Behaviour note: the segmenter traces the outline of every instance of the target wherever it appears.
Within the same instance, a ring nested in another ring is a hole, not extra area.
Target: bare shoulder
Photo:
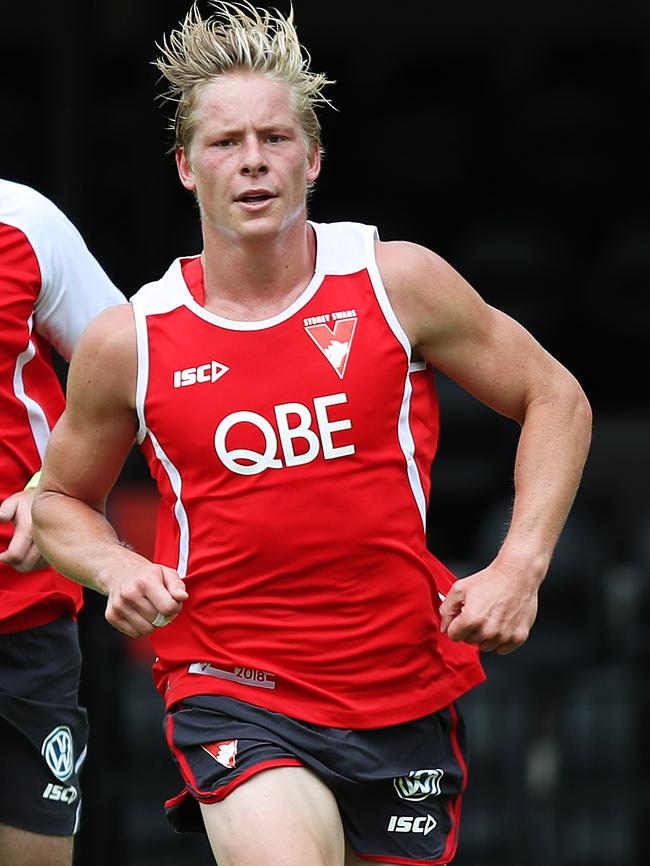
[[[82,335],[80,342],[95,344],[114,351],[127,350],[131,347],[135,352],[135,344],[136,336],[133,309],[130,303],[122,303],[107,308],[97,315],[88,325]]]
[[[124,303],[106,309],[91,321],[82,334],[72,356],[68,381],[68,403],[78,397],[87,402],[101,401],[105,404],[125,401],[128,406],[135,406],[135,384],[137,368],[136,333],[132,305]]]
[[[459,333],[471,329],[487,327],[491,309],[465,279],[441,256],[420,245],[403,241],[377,242],[376,255],[378,268],[394,309],[410,340],[412,346],[416,347],[424,342],[430,347],[433,342],[457,337]]]
[[[575,380],[520,324],[503,312],[486,303],[468,282],[446,261],[426,248],[405,242],[377,244],[376,254],[378,267],[394,310],[408,337],[415,357],[422,358],[447,375],[480,400],[500,413],[522,421],[526,407],[534,398],[551,391],[575,389]]]
[[[123,304],[105,310],[89,323],[81,336],[73,353],[68,374],[66,407],[50,436],[44,463],[42,484],[46,491],[61,493],[81,500],[102,511],[106,498],[134,441],[137,428],[137,417],[135,409],[136,369],[137,360],[134,317],[129,304]]]
[[[443,258],[431,250],[421,245],[406,241],[378,241],[376,245],[376,252],[378,264],[383,278],[398,283],[404,281],[410,283],[415,279],[444,278],[452,267]]]

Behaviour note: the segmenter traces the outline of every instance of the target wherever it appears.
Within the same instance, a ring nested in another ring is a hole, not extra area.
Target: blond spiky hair
[[[203,19],[195,2],[179,27],[157,46],[161,54],[153,63],[171,86],[162,98],[176,104],[173,126],[176,148],[188,149],[194,130],[194,109],[198,95],[205,85],[230,72],[246,70],[267,75],[286,84],[293,96],[297,113],[309,148],[320,147],[321,127],[313,106],[332,103],[321,93],[325,85],[332,83],[324,74],[309,71],[310,55],[299,43],[293,20],[293,8],[285,18],[278,10],[259,10],[246,0],[234,3],[214,0],[209,4],[216,10],[209,18]]]

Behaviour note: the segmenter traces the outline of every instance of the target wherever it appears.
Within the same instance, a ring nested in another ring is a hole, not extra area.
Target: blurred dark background
[[[405,238],[428,245],[449,260],[488,300],[522,321],[583,382],[595,412],[594,443],[584,482],[543,589],[538,623],[526,647],[509,657],[485,657],[490,680],[463,701],[473,754],[457,866],[639,866],[650,862],[648,760],[643,738],[650,720],[647,672],[650,653],[650,417],[647,356],[650,331],[650,137],[646,123],[650,93],[650,5],[646,2],[478,2],[439,3],[294,0],[300,36],[312,53],[313,67],[338,80],[328,93],[340,111],[322,110],[327,160],[310,211],[316,221],[347,219],[376,223],[385,239]],[[173,257],[200,251],[197,213],[176,178],[165,120],[155,103],[154,43],[184,15],[189,3],[177,0],[41,1],[0,4],[1,174],[46,192],[72,218],[111,277],[128,294],[161,275]],[[204,838],[175,836],[162,817],[161,801],[179,789],[159,725],[163,708],[150,680],[148,645],[123,639],[103,622],[103,599],[90,594],[80,625],[85,658],[83,691],[91,719],[90,751],[84,776],[85,813],[76,856],[80,866],[165,866],[212,863]],[[441,379],[443,425],[430,508],[430,544],[435,553],[461,576],[488,563],[500,543],[508,515],[517,429]],[[140,456],[134,453],[111,500],[111,514],[122,534],[145,553],[149,548],[155,498]]]

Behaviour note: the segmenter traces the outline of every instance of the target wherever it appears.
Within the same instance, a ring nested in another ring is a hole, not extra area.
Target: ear
[[[311,150],[308,154],[308,165],[306,178],[309,183],[314,183],[320,174],[321,166],[321,157],[320,146],[316,144],[311,146]]]
[[[188,190],[193,192],[196,188],[196,184],[193,171],[185,150],[183,147],[178,147],[176,151],[175,156],[179,177],[183,186]]]

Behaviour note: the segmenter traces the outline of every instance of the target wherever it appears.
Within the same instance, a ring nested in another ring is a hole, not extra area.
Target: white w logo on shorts
[[[430,796],[436,796],[440,795],[440,783],[445,771],[438,769],[427,769],[425,770],[416,770],[412,771],[406,776],[393,779],[393,783],[398,795],[402,799],[412,801],[419,801],[425,799]]]
[[[49,733],[43,742],[41,752],[53,774],[61,781],[65,781],[73,774],[74,768],[73,745],[71,732],[68,726],[58,726]]]

